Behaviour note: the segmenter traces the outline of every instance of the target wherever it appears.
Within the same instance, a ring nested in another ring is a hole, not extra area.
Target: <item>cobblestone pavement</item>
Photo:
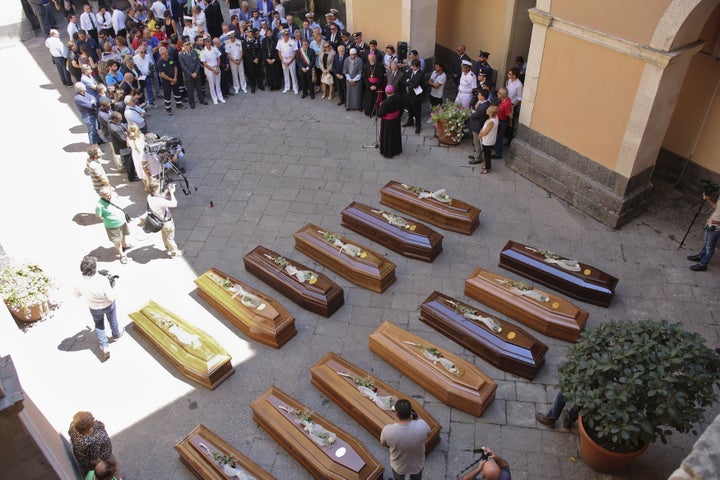
[[[194,477],[180,462],[172,446],[200,422],[206,425],[282,480],[307,479],[311,477],[251,419],[250,402],[274,384],[358,437],[389,470],[387,453],[374,438],[310,384],[309,367],[330,349],[421,402],[443,426],[440,445],[426,458],[425,479],[454,479],[473,459],[472,449],[487,445],[509,460],[514,479],[665,479],[692,447],[693,435],[674,434],[667,445],[655,444],[634,464],[614,477],[592,473],[578,457],[576,431],[549,430],[535,423],[534,414],[548,409],[567,343],[536,333],[549,347],[545,365],[532,383],[494,368],[418,321],[418,305],[434,289],[464,300],[463,281],[476,266],[496,271],[499,251],[508,239],[547,248],[580,259],[620,278],[617,294],[609,310],[577,302],[590,312],[588,328],[613,319],[622,321],[650,318],[682,321],[687,329],[703,334],[711,347],[718,346],[718,265],[703,273],[690,272],[685,258],[689,250],[677,251],[677,245],[692,217],[695,198],[659,184],[649,212],[619,230],[608,229],[507,169],[500,159],[489,176],[466,164],[471,145],[440,147],[427,123],[419,136],[405,128],[404,154],[386,161],[373,148],[375,124],[359,112],[349,112],[329,101],[267,92],[229,97],[226,104],[203,106],[167,117],[161,109],[151,110],[150,131],[181,137],[186,148],[190,181],[197,191],[186,197],[180,194],[175,216],[178,242],[186,255],[179,259],[167,259],[158,235],[146,235],[135,225],[130,264],[116,262],[102,227],[92,215],[96,198],[83,172],[86,131],[76,114],[70,89],[57,88],[57,76],[40,38],[1,49],[0,60],[22,74],[3,76],[7,110],[6,165],[0,191],[4,221],[0,242],[11,257],[36,259],[59,280],[61,307],[48,319],[23,332],[7,319],[0,323],[0,351],[13,356],[26,391],[57,430],[64,434],[75,410],[89,410],[106,423],[126,479],[189,480]],[[130,325],[128,315],[152,299],[213,335],[231,354],[237,372],[212,392],[185,379],[129,326],[127,335],[112,346],[112,357],[100,362],[87,309],[69,294],[81,257],[91,252],[120,277],[118,285],[121,324]],[[444,231],[444,252],[431,264],[407,259],[340,227],[340,211],[353,200],[379,206],[379,188],[392,179],[433,189],[446,188],[454,196],[482,208],[480,227],[470,236]],[[368,350],[367,337],[385,319],[393,322],[472,362],[499,383],[496,399],[481,417],[475,417],[446,406]],[[295,316],[298,334],[278,351],[251,341],[198,297],[192,280],[214,266],[277,298]],[[397,264],[397,282],[381,295],[356,287],[293,249],[293,233],[309,222],[349,235],[379,251]],[[303,310],[243,270],[242,255],[262,244],[331,276],[345,290],[345,305],[328,320]],[[127,184],[108,159],[104,165],[130,213],[138,217],[146,207],[140,184]],[[692,251],[698,248],[701,238],[701,218],[687,240]],[[718,413],[717,404],[706,414],[709,421]]]

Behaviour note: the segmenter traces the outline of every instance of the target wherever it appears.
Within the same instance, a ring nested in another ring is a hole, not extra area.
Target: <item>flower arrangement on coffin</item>
[[[578,262],[574,260],[564,259],[558,255],[550,251],[546,250],[540,250],[525,246],[525,248],[544,257],[546,263],[556,264],[560,267],[569,271],[577,272],[581,270]]]
[[[434,192],[428,191],[421,187],[404,184],[400,184],[404,189],[409,190],[417,194],[420,199],[432,198],[443,203],[452,203],[452,198],[447,194],[445,189],[441,189]]]
[[[356,377],[346,373],[336,372],[340,376],[351,379],[356,385],[361,394],[371,400],[380,408],[384,410],[392,410],[397,400],[394,396],[382,396],[378,395],[378,389],[373,378],[368,376],[362,377]]]
[[[239,296],[242,304],[248,307],[256,309],[259,311],[265,310],[266,305],[260,298],[244,290],[241,285],[235,284],[227,278],[223,278],[213,273],[211,273],[207,276],[218,285],[232,294],[231,299],[233,299]]]
[[[363,251],[361,248],[351,244],[343,242],[340,237],[333,233],[329,232],[318,231],[326,242],[338,248],[340,253],[345,252],[352,257],[363,258],[367,257],[367,252]]]
[[[464,370],[459,368],[451,361],[445,358],[443,354],[437,348],[408,341],[405,341],[404,343],[421,349],[424,357],[434,364],[439,364],[448,372],[459,377],[463,376],[465,372]]]
[[[316,283],[318,279],[318,275],[316,273],[309,270],[300,270],[289,262],[287,259],[281,256],[274,257],[267,254],[263,254],[280,268],[285,270],[289,275],[295,278],[298,282],[303,283],[307,281],[311,286]]]
[[[381,216],[391,225],[392,225],[412,231],[416,230],[416,225],[411,224],[401,217],[397,215],[381,210],[371,210],[372,212]]]
[[[431,111],[431,120],[434,125],[443,124],[445,135],[449,137],[454,143],[460,143],[463,137],[466,124],[471,115],[471,109],[446,100],[444,103],[434,106]]]
[[[24,317],[28,320],[36,320],[42,317],[49,310],[50,292],[55,286],[55,282],[36,264],[27,263],[11,264],[0,271],[0,295],[12,313],[20,317]],[[43,305],[47,308],[40,308],[39,315],[36,319],[38,307]]]
[[[199,445],[215,461],[222,466],[224,474],[231,478],[235,478],[239,480],[258,480],[253,476],[249,475],[244,471],[239,468],[239,461],[233,457],[220,452],[211,450],[208,446],[200,442]]]
[[[493,333],[502,333],[502,327],[493,318],[480,316],[478,312],[462,304],[447,299],[446,302],[465,318],[481,322],[485,324]]]
[[[520,281],[509,281],[502,279],[496,279],[497,282],[503,285],[516,295],[531,298],[541,303],[548,303],[551,299],[542,292],[533,288],[533,287]]]
[[[314,442],[321,446],[329,446],[334,444],[336,440],[336,435],[317,424],[313,420],[314,412],[308,408],[296,409],[286,406],[280,406],[279,408],[294,416],[303,429]]]

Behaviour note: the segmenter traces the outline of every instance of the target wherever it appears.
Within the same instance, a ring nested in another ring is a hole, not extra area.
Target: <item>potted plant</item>
[[[714,388],[720,381],[720,357],[704,344],[704,340],[699,334],[686,332],[680,328],[680,324],[670,324],[665,321],[609,322],[583,333],[577,343],[569,348],[566,360],[559,366],[559,386],[568,403],[579,409],[580,454],[587,465],[599,472],[611,473],[642,453],[647,446],[659,438],[664,444],[672,431],[697,433],[693,426],[703,419],[704,409],[715,402],[717,398]],[[622,464],[604,463],[605,452],[612,457],[632,456],[622,459]]]
[[[38,265],[30,263],[10,264],[0,271],[0,295],[13,315],[20,320],[28,322],[38,320],[46,315],[50,309],[50,290],[54,287],[54,283],[50,278]]]
[[[434,106],[431,112],[431,121],[436,126],[439,142],[450,145],[456,145],[461,142],[464,134],[466,124],[470,117],[471,113],[470,109],[446,100],[444,103]]]

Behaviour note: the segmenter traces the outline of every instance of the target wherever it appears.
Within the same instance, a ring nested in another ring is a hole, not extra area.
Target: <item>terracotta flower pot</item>
[[[445,121],[439,121],[436,125],[437,133],[439,141],[444,144],[449,145],[457,145],[461,142],[454,140],[451,136],[446,133],[445,128]]]
[[[649,445],[645,445],[636,452],[626,453],[618,453],[607,450],[602,447],[589,437],[583,426],[582,417],[579,417],[578,422],[580,455],[584,462],[592,469],[597,472],[604,473],[612,473],[622,468],[645,452]]]
[[[50,312],[50,305],[49,301],[44,301],[44,302],[24,308],[12,307],[6,303],[7,307],[16,319],[25,322],[33,322],[39,320],[45,316]]]

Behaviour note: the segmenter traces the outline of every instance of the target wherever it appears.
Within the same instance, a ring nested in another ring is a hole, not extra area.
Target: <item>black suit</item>
[[[108,127],[110,138],[114,151],[120,155],[122,164],[128,176],[128,180],[132,181],[137,178],[137,175],[132,161],[131,150],[127,145],[127,129],[125,124],[110,121],[108,123]]]
[[[480,104],[480,105],[471,115],[467,125],[469,130],[475,133],[479,133],[488,117],[487,110],[490,105],[490,101],[486,101]]]
[[[207,5],[205,9],[206,23],[207,31],[213,38],[222,36],[222,29],[223,17],[218,0],[213,0],[213,2]]]
[[[343,75],[343,71],[344,61],[349,57],[346,52],[342,59],[339,54],[336,54],[333,60],[333,64],[332,71],[334,78],[335,85],[337,86],[337,91],[339,99],[341,103],[345,103],[346,99],[346,83],[345,79]],[[342,78],[337,77],[338,74],[342,76]]]
[[[308,48],[306,52],[308,58],[307,62],[303,55],[303,51],[299,50],[296,55],[296,64],[299,83],[303,93],[302,96],[304,98],[309,94],[313,100],[315,98],[314,87],[312,80],[312,75],[316,61],[316,55],[314,49]]]
[[[409,114],[407,125],[415,125],[417,130],[421,128],[422,91],[419,94],[415,92],[415,88],[419,87],[422,89],[424,73],[419,69],[415,71],[411,69],[406,71],[404,76],[405,94],[406,108]]]

